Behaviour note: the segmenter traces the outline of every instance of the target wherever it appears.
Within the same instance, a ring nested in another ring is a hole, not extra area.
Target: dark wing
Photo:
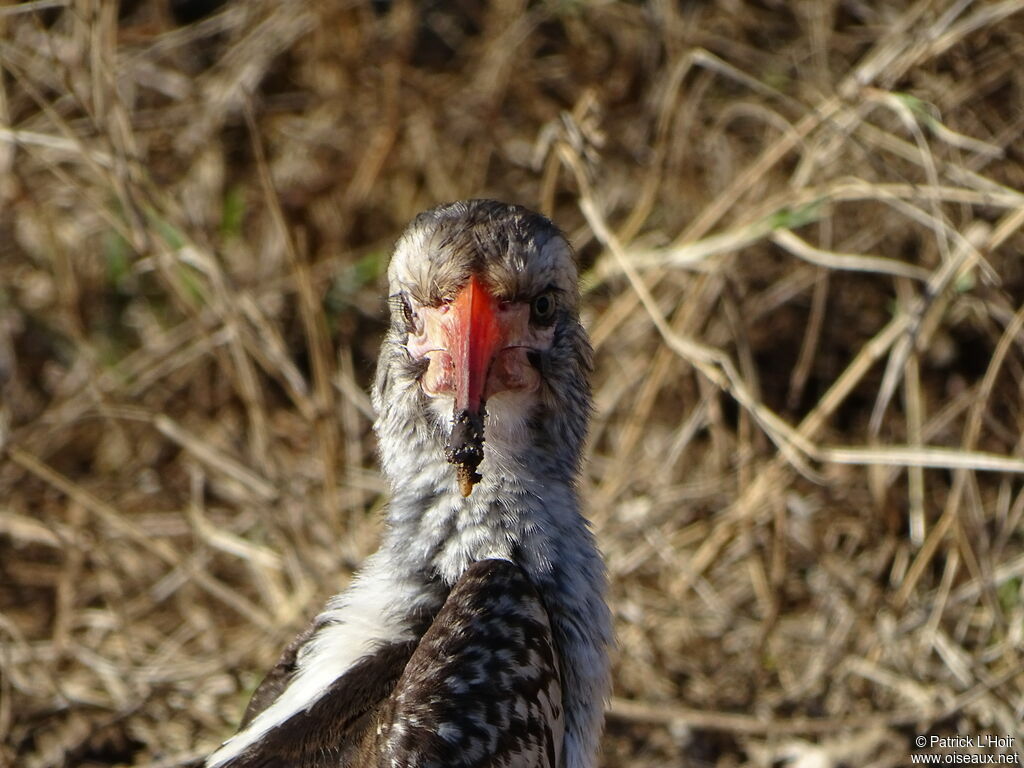
[[[538,593],[517,565],[501,560],[487,560],[472,565],[457,583],[422,639],[383,645],[333,682],[315,703],[270,730],[222,768],[379,768],[484,768],[555,768],[559,763],[563,733],[560,671],[547,614]],[[290,644],[251,700],[244,719],[247,724],[280,695],[295,673],[297,651],[317,630],[315,623]]]
[[[472,565],[453,588],[446,602],[416,649],[388,701],[377,714],[357,764],[362,767],[471,768],[498,766],[505,768],[554,768],[559,764],[564,729],[560,672],[547,613],[538,593],[518,566],[503,560],[486,560]]]
[[[296,660],[299,649],[310,639],[319,627],[318,622],[314,620],[301,632],[294,638],[284,650],[275,665],[267,674],[254,692],[248,704],[239,727],[241,729],[248,725],[254,718],[271,704],[289,684],[295,673],[297,667]]]
[[[416,640],[384,645],[372,655],[364,658],[331,684],[320,698],[306,710],[297,713],[269,731],[235,758],[225,763],[223,768],[321,768],[354,765],[358,750],[367,737],[375,713],[394,688],[416,647]],[[287,650],[281,659],[285,666],[294,665],[294,650],[289,663]],[[251,702],[245,717],[254,717],[259,712]],[[277,694],[278,689],[268,688],[270,698],[263,705],[269,704]]]

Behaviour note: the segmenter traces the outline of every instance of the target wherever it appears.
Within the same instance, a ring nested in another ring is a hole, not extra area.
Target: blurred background
[[[999,735],[1016,741],[978,752],[1014,754],[1024,746],[1024,232],[1024,1],[945,0],[543,1],[40,0],[0,4],[0,766],[192,766],[234,730],[251,692],[289,639],[375,548],[386,491],[377,470],[367,392],[385,319],[384,272],[395,237],[416,212],[453,198],[492,196],[546,212],[567,231],[582,261],[586,322],[597,350],[596,415],[582,492],[610,570],[617,645],[603,766],[907,766],[919,735]]]

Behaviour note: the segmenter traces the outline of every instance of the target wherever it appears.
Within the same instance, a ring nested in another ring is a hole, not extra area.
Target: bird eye
[[[554,298],[551,292],[545,292],[535,297],[532,302],[531,307],[531,321],[537,324],[544,325],[549,324],[553,318],[555,309],[555,303]]]
[[[418,323],[418,315],[413,309],[410,301],[407,295],[403,293],[398,295],[403,318],[406,324],[407,329],[411,331],[415,329]]]

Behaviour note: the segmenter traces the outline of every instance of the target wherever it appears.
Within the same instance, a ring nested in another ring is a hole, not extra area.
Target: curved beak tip
[[[459,488],[461,493],[464,498],[471,495],[474,485],[483,477],[463,464],[456,467],[456,472]]]

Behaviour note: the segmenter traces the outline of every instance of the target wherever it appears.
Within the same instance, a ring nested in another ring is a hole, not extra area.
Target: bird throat
[[[447,461],[455,466],[459,487],[463,497],[468,497],[472,492],[474,486],[483,477],[476,471],[483,459],[484,431],[483,423],[485,411],[482,403],[478,413],[466,409],[455,412],[452,428],[446,450]]]

